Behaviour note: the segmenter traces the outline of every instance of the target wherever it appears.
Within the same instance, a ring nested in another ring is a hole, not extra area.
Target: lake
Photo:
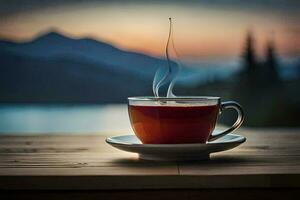
[[[0,107],[0,134],[19,134],[23,135],[30,134],[57,134],[61,133],[76,134],[80,134],[101,133],[105,132],[122,134],[132,132],[127,111],[127,105],[118,104],[116,105],[26,105],[2,104]]]

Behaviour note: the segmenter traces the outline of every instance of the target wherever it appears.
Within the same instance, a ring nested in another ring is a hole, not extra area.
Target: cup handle
[[[233,109],[237,111],[238,115],[237,119],[233,125],[231,127],[224,131],[216,134],[211,134],[209,139],[207,140],[210,142],[222,137],[231,132],[235,130],[240,127],[244,120],[244,112],[241,106],[241,105],[236,102],[232,101],[226,101],[228,102],[223,102],[221,103],[220,114],[223,110],[228,109]]]

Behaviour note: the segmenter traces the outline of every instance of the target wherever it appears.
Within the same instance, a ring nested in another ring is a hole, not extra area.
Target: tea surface
[[[145,144],[165,144],[188,143],[205,143],[214,129],[219,110],[219,105],[197,106],[143,106],[129,105],[129,113],[132,126],[138,138]]]

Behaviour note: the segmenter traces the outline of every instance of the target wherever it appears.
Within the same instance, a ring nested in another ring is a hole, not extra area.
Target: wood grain
[[[108,190],[76,191],[23,191],[25,190],[11,192],[7,191],[3,192],[1,196],[4,199],[13,199],[32,200],[41,199],[46,200],[61,199],[84,200],[88,199],[91,200],[97,200],[101,199],[110,200],[119,200],[124,198],[129,199],[157,200],[163,199],[170,200],[168,199],[195,200],[209,200],[232,199],[241,199],[245,200],[262,199],[266,200],[283,199],[293,199],[300,195],[300,190],[294,189],[278,189],[274,190],[248,189],[233,189],[229,190],[217,189],[193,190],[163,190],[116,190],[112,191]]]
[[[102,134],[88,135],[75,135],[71,136],[65,135],[21,136],[0,136],[0,189],[5,190],[9,189],[68,190],[72,189],[83,190],[140,189],[170,189],[239,188],[300,188],[300,129],[242,129],[237,133],[247,137],[247,142],[235,149],[211,155],[211,160],[194,162],[155,162],[138,160],[138,155],[117,150],[103,142],[106,136]]]

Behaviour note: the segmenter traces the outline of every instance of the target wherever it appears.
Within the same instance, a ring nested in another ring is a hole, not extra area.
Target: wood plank
[[[80,189],[84,190],[97,189],[169,189],[175,188],[180,189],[227,188],[265,188],[300,187],[300,129],[241,129],[237,133],[247,136],[247,142],[235,149],[224,152],[213,154],[210,161],[188,162],[155,162],[138,160],[138,155],[117,150],[104,143],[105,136],[100,134],[92,135],[74,135],[12,136],[0,136],[0,189],[37,189],[41,190],[48,189]]]
[[[246,131],[244,130],[243,134],[247,136],[247,142],[238,148],[222,153],[212,155],[210,161],[199,163],[200,162],[179,163],[179,171],[181,175],[187,175],[201,178],[204,176],[213,176],[224,175],[232,176],[228,179],[235,177],[240,177],[244,175],[255,176],[262,175],[260,176],[266,179],[258,181],[258,179],[247,180],[249,185],[257,185],[259,188],[262,183],[271,187],[280,186],[292,187],[298,185],[300,170],[300,146],[298,141],[300,141],[300,134],[299,130],[286,131],[282,130],[264,130]],[[241,179],[237,179],[239,184],[244,184]]]
[[[0,176],[0,190],[62,190],[121,190],[130,189],[130,190],[153,189],[211,189],[256,188],[266,189],[275,188],[298,188],[299,190],[300,185],[299,181],[300,175],[278,174],[273,174],[225,175],[204,175],[200,176],[190,175],[144,175],[146,174],[140,175],[138,173],[125,175],[116,174],[108,175],[81,175],[80,172],[77,176],[55,175],[57,174],[43,176],[31,175],[4,176]]]
[[[100,190],[86,191],[25,191],[23,190],[11,192],[3,192],[1,196],[5,199],[15,199],[32,200],[41,199],[46,200],[61,199],[84,200],[88,199],[91,200],[97,200],[101,199],[110,200],[118,200],[126,198],[127,199],[135,199],[152,200],[163,199],[200,200],[209,200],[232,199],[241,199],[245,200],[262,199],[266,200],[281,199],[289,200],[290,199],[294,200],[298,196],[300,195],[300,190],[296,189],[286,189],[260,190],[262,189],[233,189],[227,190],[217,189],[195,190],[126,190],[113,190],[115,191],[106,190],[98,191]]]

